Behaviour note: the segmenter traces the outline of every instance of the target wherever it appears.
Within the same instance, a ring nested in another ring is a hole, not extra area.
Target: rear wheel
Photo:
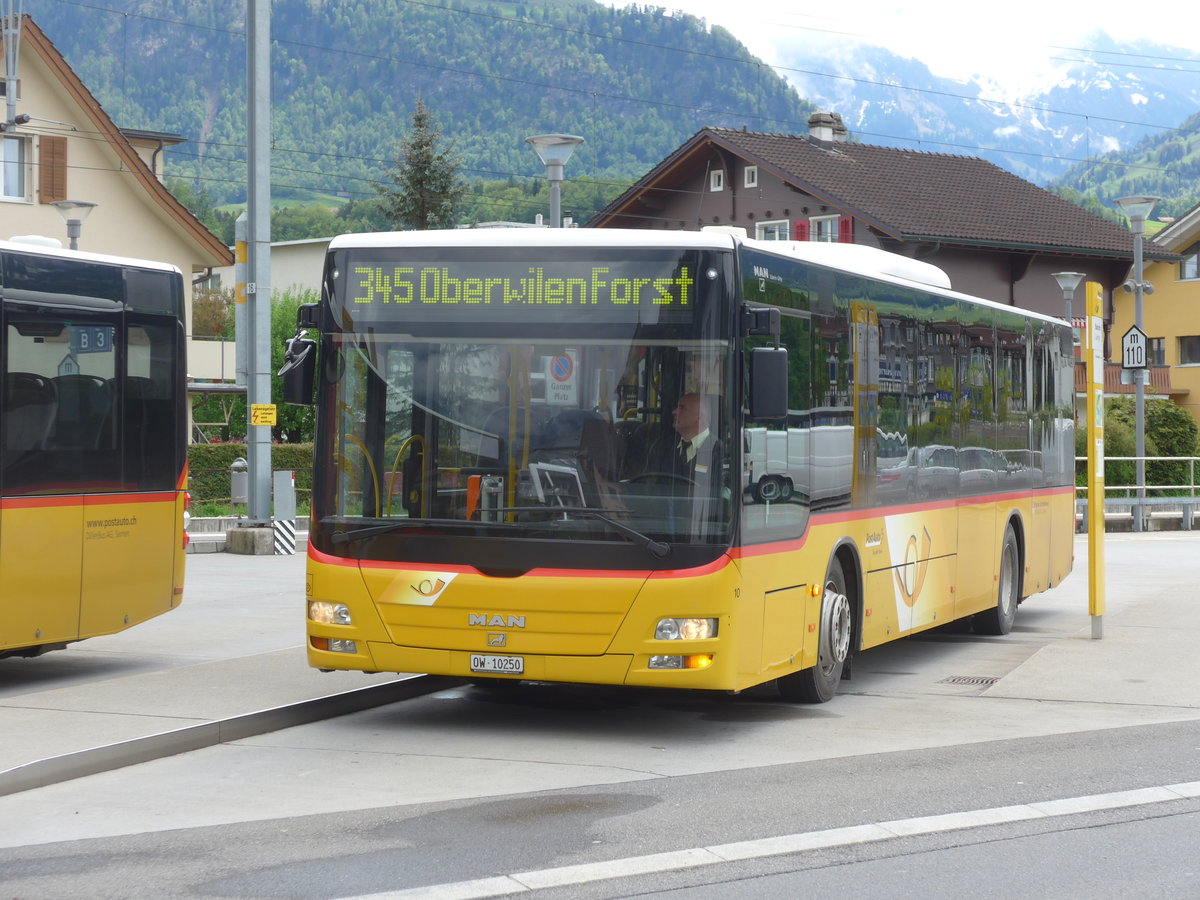
[[[817,662],[814,666],[778,679],[777,684],[780,695],[787,701],[817,703],[829,701],[836,693],[849,652],[852,630],[851,604],[847,594],[845,577],[840,562],[834,558],[827,572],[821,611]]]
[[[991,635],[1004,635],[1011,631],[1014,621],[1020,594],[1020,557],[1014,529],[1009,524],[1006,528],[999,564],[997,595],[997,602],[995,607],[975,615],[972,620],[973,628],[977,633]]]

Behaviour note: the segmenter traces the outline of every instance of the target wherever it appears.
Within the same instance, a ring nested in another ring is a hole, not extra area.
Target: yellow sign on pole
[[[248,258],[246,241],[236,241],[235,246],[235,268],[238,274],[235,283],[235,303],[244,305],[247,301],[246,295],[245,268]]]
[[[1104,448],[1104,382],[1102,288],[1098,282],[1086,282],[1086,345],[1087,387],[1086,408],[1088,447],[1088,519],[1087,523],[1088,541],[1089,609],[1092,620],[1092,638],[1102,638],[1102,620],[1105,604],[1104,561],[1105,515]]]
[[[251,425],[258,426],[273,426],[277,425],[277,408],[275,404],[251,404]]]

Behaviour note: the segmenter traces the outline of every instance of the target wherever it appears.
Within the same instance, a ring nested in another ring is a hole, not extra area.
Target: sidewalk
[[[189,557],[184,602],[179,609],[119,635],[86,641],[36,659],[0,659],[0,796],[39,786],[443,689],[462,680],[354,673],[322,673],[308,667],[303,650],[304,556],[244,556],[216,553]],[[1200,717],[1200,680],[1194,658],[1200,642],[1200,596],[1194,587],[1200,567],[1200,532],[1106,536],[1106,607],[1101,640],[1093,640],[1088,612],[1087,537],[1075,537],[1076,568],[1063,585],[1022,605],[1012,636],[987,640],[987,653],[1008,652],[1014,662],[977,696],[1032,702],[1009,710],[1008,715],[1044,716],[1053,709],[1091,729],[1101,722],[1186,720]],[[934,685],[917,673],[894,673],[868,685],[872,694],[938,701],[939,695],[963,689]],[[942,722],[958,741],[987,739],[991,708],[980,707],[974,715]],[[924,660],[979,660],[984,654],[966,641],[954,652],[914,643],[908,651]],[[846,684],[848,692],[867,688],[860,679]]]
[[[307,666],[304,650],[303,592],[305,556],[302,551],[292,556],[240,556],[225,553],[189,556],[184,601],[180,608],[118,635],[84,641],[35,659],[0,659],[0,795],[397,700],[446,686],[444,680],[355,673],[322,673]]]

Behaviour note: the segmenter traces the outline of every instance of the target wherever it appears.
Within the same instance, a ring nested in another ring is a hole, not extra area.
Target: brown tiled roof
[[[707,128],[698,133],[596,218],[596,224],[619,213],[638,193],[654,187],[678,163],[712,143],[771,172],[784,181],[857,218],[893,238],[1126,258],[1133,254],[1130,230],[1081,208],[983,159],[845,142],[821,144],[806,136],[749,132],[729,129]],[[1146,257],[1167,254],[1147,244]]]

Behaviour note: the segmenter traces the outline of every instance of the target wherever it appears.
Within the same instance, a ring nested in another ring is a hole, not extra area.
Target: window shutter
[[[39,140],[39,202],[46,204],[67,199],[67,138],[59,136],[42,136]]]
[[[794,239],[797,241],[809,241],[809,222],[806,220],[797,220],[794,224]]]
[[[843,243],[853,243],[854,239],[853,232],[853,216],[844,215],[839,218],[838,227],[838,242]]]

